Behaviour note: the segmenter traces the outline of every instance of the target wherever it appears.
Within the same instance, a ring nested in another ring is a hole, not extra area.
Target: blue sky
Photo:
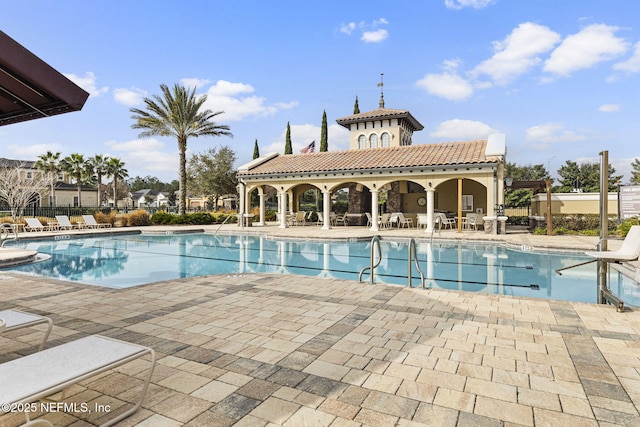
[[[0,157],[31,160],[48,150],[87,155],[104,154],[123,159],[131,177],[151,175],[166,181],[177,179],[177,142],[170,138],[139,139],[128,109],[142,106],[142,98],[160,93],[159,84],[182,83],[208,95],[207,108],[226,112],[218,117],[219,123],[229,125],[235,137],[189,139],[189,153],[226,145],[236,151],[239,165],[252,159],[254,140],[258,140],[261,154],[283,150],[287,121],[291,124],[294,153],[320,137],[321,114],[326,111],[329,124],[329,150],[347,149],[348,133],[334,119],[352,114],[356,95],[362,112],[378,108],[380,73],[384,73],[385,107],[409,110],[426,128],[414,134],[413,144],[479,139],[497,131],[506,134],[509,161],[520,165],[544,164],[553,174],[566,160],[598,162],[600,152],[608,149],[610,161],[627,183],[633,159],[640,156],[640,119],[640,2],[632,0],[493,0],[321,1],[123,1],[23,0],[2,3],[0,29],[92,94],[81,112],[0,127]]]

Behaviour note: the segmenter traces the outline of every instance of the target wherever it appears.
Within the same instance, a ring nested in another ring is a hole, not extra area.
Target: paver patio
[[[391,426],[469,426],[488,425],[557,426],[640,425],[640,311],[630,310],[618,314],[612,306],[366,284],[335,279],[261,274],[211,276],[170,281],[119,290],[67,282],[26,277],[0,271],[0,309],[17,308],[52,317],[54,325],[48,347],[96,333],[154,347],[159,358],[143,407],[120,426]],[[109,405],[110,411],[124,411],[126,402],[134,402],[148,363],[139,360],[71,387],[66,402]],[[31,331],[17,331],[0,335],[0,362],[34,352],[41,334],[37,326]],[[104,411],[39,414],[57,426],[81,426],[99,424]],[[0,425],[10,427],[24,423],[23,414],[0,415]]]

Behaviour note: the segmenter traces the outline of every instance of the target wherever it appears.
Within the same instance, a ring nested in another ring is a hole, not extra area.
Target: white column
[[[379,231],[378,224],[378,189],[371,189],[371,212],[372,222],[370,230],[373,231]]]
[[[278,203],[279,207],[280,223],[279,228],[287,228],[286,215],[287,210],[286,207],[286,194],[284,191],[280,191],[279,193],[278,191]]]
[[[241,181],[238,185],[239,201],[240,206],[239,207],[239,225],[243,228],[244,228],[245,222],[245,218],[244,216],[246,207],[246,187]]]
[[[426,233],[432,233],[434,225],[434,197],[435,189],[431,188],[427,188],[426,192],[427,206],[427,227],[425,230]]]
[[[323,225],[322,229],[329,229],[331,228],[330,221],[330,213],[331,195],[330,191],[326,190],[322,191],[323,197]]]
[[[266,212],[265,211],[265,195],[262,191],[258,193],[259,197],[259,221],[257,225],[259,225],[263,226],[266,224],[265,217]]]

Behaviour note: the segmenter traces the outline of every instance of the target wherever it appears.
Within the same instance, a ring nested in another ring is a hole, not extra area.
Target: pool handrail
[[[214,235],[216,235],[219,230],[231,217],[231,215],[228,215],[223,222],[219,225],[217,229],[215,230]],[[243,219],[244,221],[244,218]]]
[[[366,270],[370,270],[370,283],[373,284],[374,282],[374,272],[375,270],[381,262],[382,258],[381,248],[380,244],[381,236],[377,235],[371,239],[370,261],[370,265],[363,268],[360,272],[358,277],[358,281],[362,283],[362,277]],[[376,247],[378,252],[378,257],[377,261],[374,266],[374,251]]]
[[[417,255],[416,243],[414,238],[411,238],[408,247],[408,287],[412,289],[412,265],[411,267],[412,259],[415,263],[415,266],[420,275],[420,280],[421,288],[425,289],[424,288],[424,283],[425,281],[423,272],[420,267],[419,262]]]

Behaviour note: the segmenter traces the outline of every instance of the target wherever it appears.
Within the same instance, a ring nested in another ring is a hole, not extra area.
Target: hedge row
[[[150,223],[154,225],[202,225],[223,223],[229,216],[230,218],[225,222],[229,223],[233,223],[237,222],[237,216],[233,213],[229,214],[225,213],[218,213],[198,212],[179,215],[174,214],[163,211],[158,211],[151,216]]]

